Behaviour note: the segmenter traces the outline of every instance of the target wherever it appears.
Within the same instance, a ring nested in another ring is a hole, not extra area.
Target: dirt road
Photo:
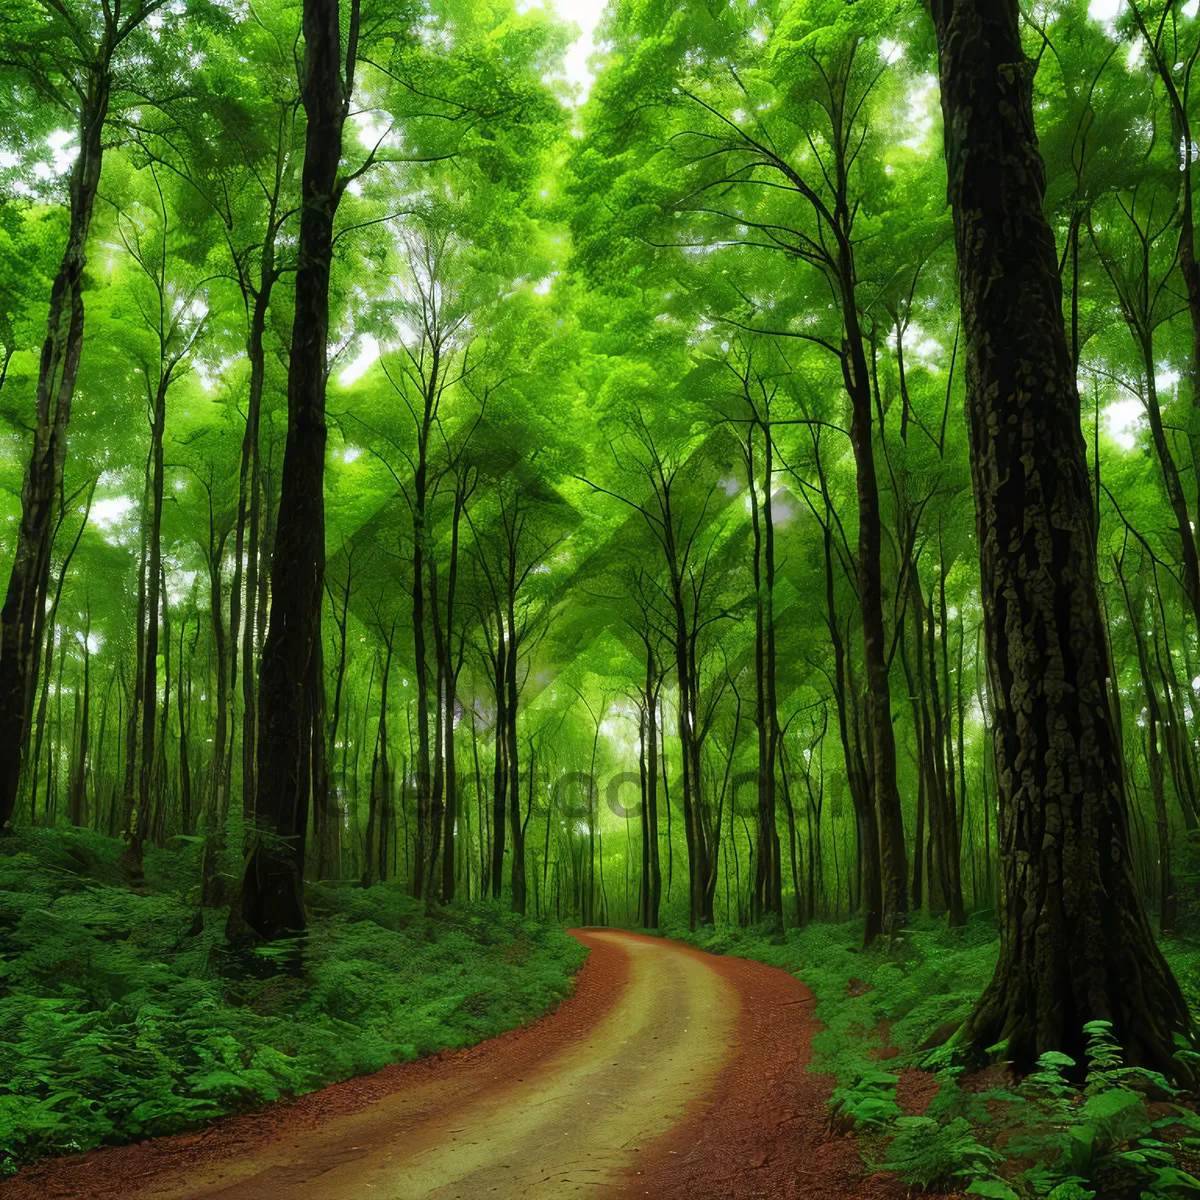
[[[786,972],[741,959],[713,957],[674,942],[622,932],[574,931],[592,952],[571,998],[537,1024],[478,1046],[333,1087],[256,1115],[228,1119],[203,1132],[98,1152],[26,1171],[0,1188],[4,1200],[33,1197],[81,1200],[281,1200],[361,1200],[504,1200],[528,1197],[780,1198],[881,1200],[904,1193],[884,1177],[866,1177],[852,1144],[825,1134],[823,1105],[829,1083],[805,1071],[813,1028],[811,993]]]

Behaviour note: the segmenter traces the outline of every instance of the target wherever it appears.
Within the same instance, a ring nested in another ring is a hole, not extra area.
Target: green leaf
[[[967,1190],[967,1194],[985,1197],[989,1200],[1020,1200],[1018,1194],[1005,1182],[997,1178],[976,1180]]]

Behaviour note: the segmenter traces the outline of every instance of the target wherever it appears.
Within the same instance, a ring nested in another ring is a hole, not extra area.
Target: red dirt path
[[[471,1048],[385,1069],[249,1115],[223,1119],[203,1131],[36,1164],[0,1186],[2,1200],[132,1200],[149,1196],[307,1197],[376,1195],[396,1200],[477,1195],[481,1190],[514,1200],[520,1192],[479,1184],[482,1172],[435,1192],[373,1182],[336,1183],[363,1158],[392,1160],[387,1144],[432,1143],[433,1161],[442,1161],[438,1141],[423,1123],[434,1108],[456,1113],[502,1107],[529,1092],[527,1077],[557,1078],[551,1071],[582,1060],[628,1002],[634,965],[665,956],[692,976],[715,973],[713,1009],[728,1006],[735,1031],[724,1047],[705,1047],[714,1065],[668,1130],[638,1147],[618,1146],[599,1167],[603,1178],[590,1178],[578,1163],[545,1177],[536,1195],[554,1197],[586,1191],[591,1196],[710,1200],[900,1200],[906,1189],[891,1177],[867,1175],[851,1140],[828,1136],[824,1106],[832,1081],[807,1071],[815,1022],[812,993],[787,972],[748,960],[708,955],[687,946],[637,935],[573,931],[592,950],[571,996],[538,1022]],[[671,1011],[668,1004],[649,1026],[662,1031]],[[457,1138],[444,1151],[468,1153]],[[409,1112],[413,1096],[421,1098],[416,1119]],[[377,1172],[349,1179],[380,1180]]]
[[[798,978],[783,970],[744,958],[711,955],[688,947],[687,952],[701,957],[737,991],[741,1002],[740,1038],[733,1058],[718,1080],[714,1096],[651,1147],[639,1174],[613,1195],[708,1200],[777,1200],[900,1200],[909,1194],[895,1176],[868,1175],[852,1139],[829,1135],[825,1105],[835,1081],[808,1071],[813,1034],[822,1026],[812,1015],[816,997]]]

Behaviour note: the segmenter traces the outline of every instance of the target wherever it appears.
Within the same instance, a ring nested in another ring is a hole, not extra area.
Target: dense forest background
[[[0,822],[84,827],[125,841],[122,868],[135,883],[154,847],[193,847],[195,905],[228,912],[231,937],[298,931],[304,923],[300,881],[394,882],[430,905],[490,897],[553,922],[660,927],[862,921],[868,944],[923,908],[955,928],[1001,905],[1002,862],[1031,852],[998,808],[996,677],[989,670],[965,395],[969,383],[934,23],[914,0],[740,0],[730,4],[619,0],[599,22],[589,94],[563,75],[575,30],[542,6],[478,0],[350,5],[326,5],[324,33],[289,2],[10,3],[0,46],[0,550],[6,574],[0,705]],[[1197,2],[1046,0],[1021,12],[1070,365],[1077,380],[1086,505],[1112,669],[1106,694],[1127,801],[1130,868],[1156,934],[1196,927],[1200,811],[1200,420],[1193,74],[1200,52]],[[285,639],[311,627],[312,653]]]
[[[570,32],[542,9],[475,5],[387,13],[363,28],[333,236],[326,471],[325,585],[306,872],[316,879],[406,879],[419,895],[510,894],[515,908],[587,921],[656,924],[664,907],[700,920],[841,918],[873,903],[871,675],[864,660],[861,555],[874,549],[908,904],[962,916],[996,902],[996,809],[954,265],[930,31],[911,5],[700,6],[666,16],[651,5],[618,6],[601,25],[597,82],[580,108],[558,78]],[[180,835],[240,836],[256,814],[257,675],[269,606],[284,437],[304,123],[294,50],[297,10],[145,5],[110,26],[92,10],[28,11],[7,36],[3,354],[5,555],[15,554],[47,305],[64,247],[87,254],[70,439],[51,509],[52,551],[15,822],[87,824],[141,846]],[[1105,23],[1076,2],[1028,15],[1049,213],[1059,235],[1070,342],[1080,377],[1140,878],[1164,930],[1175,924],[1197,816],[1196,474],[1192,323],[1185,278],[1193,229],[1176,108],[1200,35],[1187,5],[1142,36],[1135,12]],[[852,353],[868,365],[869,439],[857,440],[841,366]],[[836,277],[835,233],[853,249],[853,314]],[[85,108],[103,87],[106,112]]]

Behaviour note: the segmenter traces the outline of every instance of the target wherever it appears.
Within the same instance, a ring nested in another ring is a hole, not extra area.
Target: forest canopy
[[[551,922],[661,927],[862,921],[866,943],[896,937],[922,909],[961,929],[971,913],[996,916],[1000,965],[963,1035],[980,1052],[1003,1042],[1027,1066],[1048,1049],[1084,1056],[1086,1021],[1105,1019],[1131,1059],[1175,1074],[1193,1023],[1155,938],[1196,926],[1200,774],[1200,270],[1196,256],[1193,74],[1200,52],[1197,0],[1051,0],[1023,6],[979,0],[613,0],[599,19],[585,83],[567,77],[581,42],[566,8],[510,0],[9,0],[0,46],[0,721],[0,826],[78,826],[124,840],[123,871],[138,886],[150,848],[195,845],[195,903],[224,911],[232,943],[271,941],[306,929],[305,882],[393,883],[432,907],[486,896]]]

